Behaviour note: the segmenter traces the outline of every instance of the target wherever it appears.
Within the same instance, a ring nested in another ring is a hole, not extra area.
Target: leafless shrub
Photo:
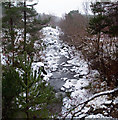
[[[80,14],[79,11],[71,11],[70,13],[66,14],[64,18],[63,17],[59,25],[62,30],[64,33],[64,35],[60,37],[64,40],[64,41],[69,43],[70,45],[74,45],[75,47],[79,47],[77,46],[81,45],[83,35],[84,37],[87,32],[86,31],[87,21],[86,16]]]

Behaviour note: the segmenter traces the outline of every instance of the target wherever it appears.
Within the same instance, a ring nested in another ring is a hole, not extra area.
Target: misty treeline
[[[2,19],[2,52],[3,56],[2,61],[2,93],[2,118],[4,119],[15,118],[39,118],[47,118],[53,114],[49,112],[49,106],[56,101],[55,94],[53,88],[44,80],[43,79],[43,74],[47,74],[46,73],[44,69],[44,66],[42,66],[37,70],[38,69],[33,69],[32,65],[36,60],[35,61],[36,56],[40,57],[39,51],[43,50],[42,49],[39,31],[48,24],[50,18],[45,19],[41,21],[40,17],[36,11],[35,10],[33,6],[37,4],[32,4],[28,5],[27,2],[14,2],[16,3],[8,2],[3,2],[2,5],[3,16]],[[35,43],[37,43],[39,47],[35,47]]]

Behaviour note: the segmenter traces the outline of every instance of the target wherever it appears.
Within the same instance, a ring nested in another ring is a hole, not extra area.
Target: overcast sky
[[[88,0],[33,0],[38,2],[38,6],[37,4],[35,7],[38,13],[43,13],[52,14],[60,17],[64,15],[66,13],[67,13],[72,10],[78,10],[82,13],[84,13],[83,8],[82,2],[85,1],[90,1]]]

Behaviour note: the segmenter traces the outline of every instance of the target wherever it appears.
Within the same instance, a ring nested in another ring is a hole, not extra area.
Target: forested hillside
[[[24,2],[2,2],[2,52],[1,56],[2,72],[2,116],[3,120],[17,118],[21,118],[34,119],[38,118],[49,119],[47,118],[56,119],[63,119],[67,118],[71,119],[78,118],[118,118],[118,48],[118,2],[99,2],[89,3],[93,15],[89,15],[86,7],[86,14],[82,14],[79,10],[72,10],[60,18],[54,15],[48,14],[38,14],[35,8],[37,3],[28,4],[25,0]]]

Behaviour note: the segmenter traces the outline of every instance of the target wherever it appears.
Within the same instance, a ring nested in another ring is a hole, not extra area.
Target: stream
[[[87,75],[89,71],[87,63],[82,57],[82,54],[76,50],[74,46],[70,46],[62,41],[59,37],[60,34],[63,34],[60,29],[59,27],[55,28],[47,27],[43,29],[42,32],[45,37],[43,39],[44,45],[45,43],[47,47],[46,48],[43,52],[43,56],[41,56],[44,61],[45,67],[46,65],[45,69],[46,69],[48,74],[44,77],[44,79],[49,80],[48,81],[52,87],[53,86],[56,91],[59,92],[71,92],[71,96],[74,97],[79,95],[77,94],[81,95],[82,99],[84,98],[85,99],[84,95],[87,96],[88,96],[88,92],[84,89],[83,88],[88,85],[89,85],[89,81],[87,77],[88,77]]]
[[[82,58],[82,56],[81,52],[77,51],[74,46],[70,46],[62,41],[61,39],[60,41],[59,35],[62,34],[61,29],[57,27],[55,28],[50,27],[46,27],[42,29],[43,36],[42,41],[43,41],[42,45],[42,47],[45,43],[46,47],[41,53],[40,51],[41,57],[41,58],[43,61],[47,74],[47,75],[44,76],[44,79],[49,82],[52,87],[53,85],[53,87],[56,92],[57,97],[59,97],[61,94],[63,97],[63,103],[64,107],[62,107],[62,113],[66,111],[66,109],[70,107],[70,104],[76,105],[81,102],[86,100],[91,96],[90,92],[84,88],[89,85],[89,82],[91,79],[88,74],[89,72],[88,65],[86,61]],[[68,92],[70,93],[70,98],[66,96],[67,91]],[[90,74],[94,75],[94,71]]]

